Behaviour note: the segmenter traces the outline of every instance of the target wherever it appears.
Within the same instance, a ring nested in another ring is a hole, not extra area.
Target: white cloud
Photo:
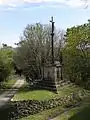
[[[52,3],[63,4],[73,7],[80,7],[84,6],[88,4],[89,7],[90,3],[90,0],[0,0],[0,4],[3,5],[8,5],[12,7],[16,7],[23,4],[27,2],[27,3],[31,4],[29,3],[42,3],[46,2],[48,4],[49,3],[53,4]],[[57,4],[55,4],[55,5],[56,5]]]
[[[86,5],[90,5],[90,1],[78,0],[70,0],[65,4],[67,4],[72,7],[81,7]]]

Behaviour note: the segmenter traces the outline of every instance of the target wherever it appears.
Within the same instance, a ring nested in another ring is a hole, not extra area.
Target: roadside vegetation
[[[44,111],[34,115],[30,115],[30,116],[19,119],[20,120],[50,120],[48,119],[52,118],[52,120],[89,120],[90,116],[90,97],[88,97],[88,99],[83,101],[81,104],[66,111],[65,112],[66,108],[62,107],[61,106],[56,108]],[[53,116],[55,113],[57,117],[53,118],[50,116]],[[59,112],[62,111],[61,113]],[[58,115],[56,114],[59,113]]]
[[[45,90],[41,90],[35,89],[32,90],[29,88],[20,89],[16,95],[14,97],[12,102],[17,101],[17,109],[19,106],[19,102],[22,101],[26,102],[26,107],[27,105],[28,107],[27,102],[35,100],[39,101],[46,100],[46,101],[52,99],[68,96],[72,93],[76,93],[77,96],[79,92],[80,91],[84,91],[86,94],[90,89],[90,20],[88,20],[88,22],[82,25],[75,26],[71,28],[67,28],[66,32],[64,31],[59,31],[55,28],[54,46],[55,58],[57,60],[59,60],[62,65],[63,69],[62,74],[63,72],[63,77],[66,81],[70,80],[71,84],[72,82],[74,84],[68,86],[65,85],[58,90],[58,94]],[[34,83],[35,80],[41,78],[41,70],[43,66],[51,63],[51,53],[50,44],[51,37],[50,39],[51,26],[47,25],[43,25],[39,23],[32,25],[27,25],[27,26],[24,31],[20,41],[17,45],[18,45],[14,59],[17,66],[23,70],[23,73],[26,77],[28,84]],[[30,115],[30,117],[25,117],[22,119],[33,120],[37,119],[42,120],[49,118],[48,117],[57,107],[49,110],[46,110],[37,114],[35,111],[35,115]],[[75,110],[70,111],[70,113],[66,113],[68,117],[66,118],[63,113],[62,116],[63,117],[59,117],[55,120],[63,119],[61,120],[69,120],[70,117],[73,116],[80,111],[82,107],[80,109],[76,108]],[[28,109],[27,112],[25,111],[26,116],[29,114]],[[58,110],[63,108],[61,105],[59,108],[58,106]],[[74,100],[72,101],[73,105],[76,103],[73,103]],[[87,94],[88,99],[90,100],[90,99]],[[89,103],[88,101],[87,104]],[[22,109],[20,112],[21,113]],[[22,115],[23,117],[23,112]]]
[[[51,26],[49,25],[37,23],[33,25],[27,25],[20,39],[19,43],[17,43],[17,47],[15,49],[5,44],[4,43],[2,48],[0,48],[0,90],[2,93],[2,88],[11,88],[14,83],[15,83],[15,79],[10,78],[10,76],[16,74],[14,73],[18,73],[21,77],[22,74],[24,76],[26,80],[26,84],[16,93],[10,102],[15,111],[10,111],[10,114],[12,119],[30,120],[46,120],[58,113],[61,115],[57,117],[56,116],[55,120],[89,120],[90,118],[90,20],[88,20],[88,22],[82,25],[75,26],[71,28],[67,28],[67,30],[66,31],[55,29],[54,42],[54,46],[55,60],[59,60],[62,66],[62,73],[63,81],[67,83],[69,80],[69,83],[64,85],[64,84],[59,87],[57,93],[57,94],[51,91],[46,90],[44,89],[34,88],[34,83],[39,80],[42,80],[42,68],[46,65],[50,65],[52,57],[51,56],[51,35],[50,37],[51,30]],[[81,104],[76,107],[74,105],[78,104],[79,103]],[[69,108],[69,111],[63,112]],[[75,108],[72,108],[71,109],[72,105]],[[62,112],[62,114],[60,113],[58,112]],[[81,116],[85,115],[85,117]]]
[[[18,93],[14,95],[13,100],[13,101],[17,101],[30,100],[46,100],[56,98],[62,97],[66,95],[68,95],[73,92],[75,91],[84,90],[80,87],[75,85],[66,85],[63,87],[60,88],[62,89],[59,89],[57,94],[54,93],[54,92],[46,90],[41,90],[43,89],[39,90],[39,89],[34,90],[36,89],[33,90],[24,86],[25,87],[23,87],[17,92]]]
[[[10,76],[13,76],[13,56],[14,52],[12,47],[5,45],[7,44],[2,44],[4,45],[0,48],[0,92],[1,94],[4,90],[5,89],[11,88],[13,84],[14,84],[16,80]]]

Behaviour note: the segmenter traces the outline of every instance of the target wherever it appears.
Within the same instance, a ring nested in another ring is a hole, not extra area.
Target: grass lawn
[[[58,97],[56,98],[66,95],[68,95],[72,92],[80,90],[81,88],[74,86],[66,86],[68,85],[64,86],[64,88],[58,91],[58,94],[56,94],[50,91],[46,90],[30,90],[26,88],[21,88],[13,98],[13,101],[28,100],[28,99],[33,100],[42,100],[55,98]]]
[[[69,111],[62,114],[54,119],[52,120],[90,120],[90,98],[89,96],[88,100],[87,100],[83,102],[82,103],[80,106],[74,108]],[[32,120],[33,120],[33,119],[32,118]]]
[[[57,117],[52,120],[90,120],[90,96],[89,98],[83,101],[82,101],[81,105],[73,108],[64,113],[63,113]],[[60,107],[55,108],[48,110],[44,111],[34,115],[30,115],[30,116],[19,119],[20,120],[49,120],[49,116],[51,116],[53,114],[57,113],[58,111],[62,111],[66,109],[64,108],[60,106]]]
[[[15,84],[16,80],[12,79],[10,80],[8,80],[3,83],[3,86],[6,88],[10,88]]]
[[[0,94],[4,92],[6,90],[4,89],[9,89],[10,88],[15,84],[16,80],[12,79],[8,80],[4,82],[3,83],[0,89]]]
[[[65,112],[58,116],[52,119],[55,120],[90,120],[90,95],[89,97],[82,101],[82,103],[76,107],[72,108],[66,112]],[[64,111],[65,109],[62,105],[62,108],[60,105],[59,107],[44,111],[34,115],[30,115],[30,116],[19,119],[20,120],[50,120],[48,119],[52,117],[49,116],[53,116],[52,115],[57,113],[59,111]]]
[[[74,85],[70,86],[72,85],[68,86],[66,84],[63,88],[60,88],[59,92],[58,90],[58,94],[56,94],[47,90],[30,90],[26,88],[25,87],[25,86],[21,88],[13,98],[13,101],[28,100],[28,99],[33,100],[45,100],[55,98],[62,97],[66,95],[68,95],[73,92],[77,91],[77,93],[80,89],[81,90],[83,89],[79,87]],[[88,102],[83,101],[85,102],[79,107],[76,107],[67,112],[66,112],[63,114],[62,114],[54,119],[55,120],[90,120],[90,114],[90,113],[87,116],[89,119],[80,119],[80,118],[78,119],[74,117],[76,116],[78,117],[79,115],[78,113],[79,111],[82,112],[85,106],[86,108],[86,111],[88,111],[88,108],[86,107],[89,106],[90,106],[90,98],[89,96]],[[55,114],[66,109],[67,108],[65,108],[62,106],[58,106],[57,108],[53,108],[48,110],[46,110],[37,114],[31,115],[30,116],[19,119],[20,120],[49,120],[48,118],[54,114]],[[86,106],[86,102],[88,105]],[[85,113],[80,113],[83,114]],[[89,110],[90,112],[90,108]]]

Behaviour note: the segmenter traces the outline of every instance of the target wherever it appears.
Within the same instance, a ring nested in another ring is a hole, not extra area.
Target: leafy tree
[[[6,80],[6,78],[10,75],[11,71],[11,67],[9,66],[11,66],[10,63],[10,62],[7,55],[3,53],[5,52],[1,50],[0,51],[0,82],[1,82],[5,80]]]
[[[23,34],[23,36],[21,36],[21,39],[19,43],[18,44],[17,50],[15,51],[17,51],[15,57],[14,57],[16,64],[19,68],[23,69],[24,75],[27,76],[31,77],[33,79],[40,78],[42,74],[41,75],[42,68],[43,66],[51,63],[51,26],[49,25],[43,25],[39,23],[32,25],[27,25],[27,26],[24,31]],[[59,44],[58,44],[61,39],[60,38],[61,32],[55,29],[54,44],[55,42],[54,46],[55,54],[55,59],[58,58],[58,50]]]
[[[85,82],[90,80],[90,21],[88,21],[88,23],[67,29],[66,36],[66,41],[65,45],[66,43],[64,50],[63,48],[64,60],[64,73],[67,77],[68,75],[68,79],[72,79],[71,80],[76,82],[76,83],[80,84],[84,82],[84,83],[88,83],[87,82]]]
[[[6,45],[8,44],[3,44],[3,48],[2,46],[1,50],[5,56],[7,56],[9,62],[11,67],[12,70],[13,68],[13,57],[15,52],[14,48],[11,48],[13,47]]]
[[[11,74],[13,67],[13,59],[14,51],[12,47],[7,45],[8,44],[3,44],[3,46],[4,47],[0,48],[0,82],[1,82],[7,79],[7,77]]]

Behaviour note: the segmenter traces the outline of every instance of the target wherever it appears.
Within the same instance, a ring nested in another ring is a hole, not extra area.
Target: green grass
[[[46,90],[39,90],[29,91],[25,90],[27,91],[19,91],[14,97],[13,99],[14,101],[17,100],[15,101],[19,100],[17,101],[22,100],[28,100],[28,99],[32,100],[32,99],[36,100],[49,99],[53,97],[54,97],[54,93]]]
[[[90,98],[89,96],[88,101],[84,101],[80,106],[74,108],[69,111],[62,114],[54,119],[55,120],[90,120]],[[33,120],[33,119],[32,118],[32,120]]]
[[[5,90],[6,89],[13,88],[11,87],[15,84],[16,80],[12,79],[10,79],[4,82],[3,83],[1,87],[0,88],[0,94],[2,94]]]
[[[6,88],[10,88],[15,84],[16,80],[12,79],[10,80],[8,80],[3,83],[3,86]]]
[[[68,95],[72,92],[80,90],[81,88],[74,86],[64,86],[64,88],[58,91],[58,94],[56,94],[53,92],[46,90],[30,90],[26,88],[24,88],[20,89],[17,93],[13,98],[13,101],[28,100],[43,100],[55,98],[61,97],[67,95]]]
[[[10,88],[15,84],[16,80],[12,79],[10,80],[8,80],[3,83],[3,87],[6,88]]]
[[[90,120],[90,95],[89,97],[82,101],[81,104],[76,107],[72,108],[69,110],[59,115],[59,116],[54,118],[53,120]],[[34,115],[30,115],[30,116],[19,119],[20,120],[50,120],[47,118],[51,118],[52,115],[57,113],[58,111],[61,112],[59,111],[64,111],[66,108],[59,106],[59,107],[44,111]]]
[[[76,107],[72,108],[66,112],[61,114],[57,117],[56,117],[52,120],[90,120],[90,98],[89,96],[88,100],[82,101],[81,105]],[[50,120],[47,118],[52,118],[49,116],[51,116],[59,111],[64,111],[65,109],[62,105],[62,108],[60,105],[59,107],[44,111],[34,115],[30,115],[30,116],[19,119],[20,120]]]
[[[63,88],[59,89],[58,94],[56,94],[47,90],[30,90],[25,87],[25,86],[21,88],[13,98],[13,101],[26,100],[30,99],[31,100],[45,100],[54,98],[58,98],[62,97],[66,95],[68,95],[73,92],[77,91],[77,93],[80,89],[81,90],[83,89],[79,87],[74,85],[70,86],[65,85]],[[30,115],[30,116],[19,119],[20,120],[48,120],[49,116],[53,116],[52,115],[57,113],[58,111],[62,111],[66,109],[62,106],[59,106],[59,107],[47,110],[44,111],[34,115]],[[83,110],[84,108],[85,107],[86,107],[83,103],[82,106],[78,107],[74,107],[76,108],[69,110],[71,111],[66,112],[63,114],[55,118],[57,119],[54,120],[90,120],[90,119],[78,119],[74,118],[73,119],[71,118],[77,115],[78,117],[78,112]],[[90,102],[90,96],[89,98],[89,102],[83,102],[89,104]],[[87,114],[88,118],[90,118],[90,116],[89,117]],[[87,92],[86,89],[85,91]],[[87,109],[86,111],[88,111]],[[90,115],[90,113],[88,114]]]
[[[20,120],[48,120],[48,118],[50,118],[52,114],[56,113],[58,111],[64,110],[63,106],[62,108],[60,107],[56,107],[58,108],[54,108],[47,110],[44,111],[34,115],[30,115],[30,116],[19,119]]]

